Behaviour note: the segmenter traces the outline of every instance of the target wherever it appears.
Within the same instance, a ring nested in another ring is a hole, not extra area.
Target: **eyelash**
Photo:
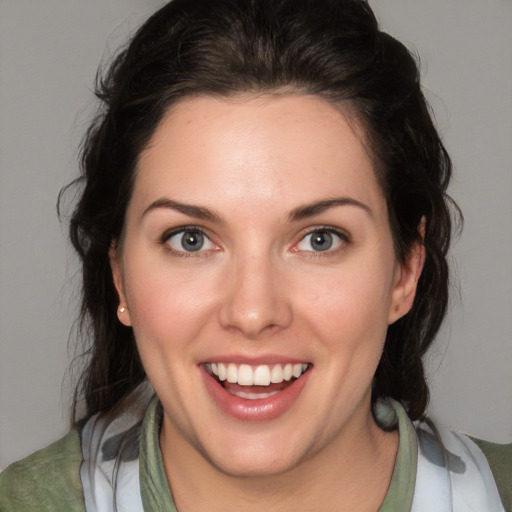
[[[160,242],[165,248],[169,252],[174,256],[181,257],[203,257],[207,255],[208,250],[201,250],[201,248],[197,251],[177,250],[170,246],[169,240],[173,237],[180,234],[184,235],[185,233],[198,234],[202,235],[207,241],[213,245],[215,245],[211,240],[204,230],[196,226],[180,226],[182,227],[173,228],[164,232],[160,238]]]
[[[342,230],[328,226],[318,226],[308,230],[301,235],[298,241],[292,246],[292,252],[297,253],[305,253],[309,257],[326,257],[338,253],[345,246],[351,243],[351,238],[348,233]],[[179,234],[185,235],[185,233],[198,234],[204,237],[210,244],[215,245],[203,229],[196,226],[181,226],[165,231],[160,238],[160,242],[165,248],[169,252],[178,257],[196,257],[207,256],[209,250],[200,248],[196,251],[177,250],[170,246],[169,241],[171,238]],[[306,238],[316,233],[326,233],[333,235],[339,239],[339,246],[333,249],[329,247],[325,251],[319,250],[303,250],[297,249],[298,245],[305,241]]]
[[[333,249],[329,248],[324,251],[318,250],[319,251],[311,250],[303,250],[302,252],[306,253],[308,257],[324,257],[331,256],[338,253],[338,252],[351,243],[351,237],[346,231],[328,226],[319,226],[313,228],[302,234],[298,242],[294,244],[294,248],[293,252],[301,252],[301,250],[297,248],[299,244],[305,241],[307,237],[314,235],[316,233],[326,233],[333,235],[339,239],[338,246]]]

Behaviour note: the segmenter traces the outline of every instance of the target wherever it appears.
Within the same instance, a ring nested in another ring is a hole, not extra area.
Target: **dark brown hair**
[[[397,258],[403,261],[414,243],[421,239],[417,229],[423,217],[427,220],[424,238],[426,261],[411,312],[388,328],[384,352],[373,382],[373,400],[386,395],[402,402],[413,420],[423,413],[429,399],[422,358],[435,337],[445,314],[448,298],[448,270],[446,257],[451,235],[450,198],[445,194],[451,173],[451,162],[434,126],[421,89],[416,61],[402,44],[381,30],[368,4],[362,0],[172,0],[152,16],[98,78],[96,94],[101,101],[100,111],[84,140],[82,157],[81,194],[70,223],[70,238],[81,259],[83,272],[82,331],[85,335],[87,363],[74,399],[84,396],[87,415],[110,410],[145,378],[131,328],[124,327],[116,318],[118,299],[112,280],[108,254],[111,243],[121,237],[126,209],[131,194],[137,160],[168,108],[184,97],[201,94],[228,96],[248,92],[261,93],[288,90],[317,95],[346,109],[365,130],[365,142],[375,162],[375,171],[386,197]]]

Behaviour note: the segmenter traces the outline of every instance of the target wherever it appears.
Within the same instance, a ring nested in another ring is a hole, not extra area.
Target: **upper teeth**
[[[271,383],[280,383],[284,381],[288,381],[293,377],[299,378],[306,370],[309,364],[304,363],[292,364],[290,363],[286,364],[262,365],[254,367],[246,364],[239,365],[231,363],[227,364],[223,363],[210,363],[206,365],[210,372],[218,377],[220,381],[226,380],[230,383],[236,383],[243,386],[250,386],[254,385],[267,386]]]

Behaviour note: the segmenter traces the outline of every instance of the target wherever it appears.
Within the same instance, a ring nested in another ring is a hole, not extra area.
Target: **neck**
[[[284,473],[261,476],[235,476],[227,474],[215,466],[189,444],[183,441],[165,419],[161,435],[161,445],[166,473],[179,512],[193,512],[203,510],[214,512],[249,512],[265,510],[271,512],[313,510],[376,512],[383,501],[391,479],[398,447],[398,431],[384,432],[374,422],[372,414],[368,412],[363,425],[356,429],[349,428],[335,436],[325,449],[311,455],[294,467]]]

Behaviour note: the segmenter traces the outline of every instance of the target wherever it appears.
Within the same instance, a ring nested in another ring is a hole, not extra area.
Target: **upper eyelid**
[[[193,257],[197,258],[202,256],[206,256],[212,252],[216,252],[219,248],[217,243],[213,241],[212,237],[202,228],[197,226],[180,226],[165,230],[158,240],[159,244],[164,247],[166,251],[176,256],[187,257]],[[173,247],[170,239],[177,235],[183,235],[186,233],[199,233],[207,239],[211,247],[202,247],[195,251],[186,251],[188,250]]]
[[[180,233],[189,232],[197,232],[202,234],[211,240],[211,237],[205,229],[201,227],[193,225],[188,225],[184,226],[180,226],[164,230],[160,237],[160,241],[164,242],[171,237]]]
[[[292,244],[291,251],[294,252],[299,252],[312,253],[319,256],[321,255],[325,256],[336,253],[344,247],[352,243],[352,236],[347,230],[337,227],[325,225],[321,225],[317,226],[311,227],[301,231]],[[302,251],[297,247],[308,237],[316,232],[329,232],[340,238],[340,245],[342,246],[332,250],[328,250],[323,252],[311,250],[306,250]]]
[[[299,233],[298,237],[299,241],[303,239],[307,236],[315,232],[324,231],[332,233],[349,240],[351,239],[351,234],[347,230],[337,227],[326,225],[317,226],[306,228]]]

